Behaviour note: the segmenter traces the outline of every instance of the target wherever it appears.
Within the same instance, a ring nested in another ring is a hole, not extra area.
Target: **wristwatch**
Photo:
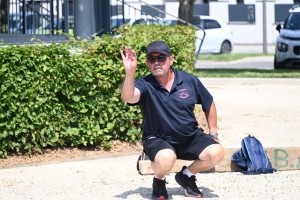
[[[210,134],[211,137],[215,139],[218,139],[218,133],[213,133],[215,134]]]

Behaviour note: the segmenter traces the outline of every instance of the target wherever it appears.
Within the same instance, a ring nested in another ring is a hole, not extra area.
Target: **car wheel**
[[[221,46],[220,53],[231,53],[232,49],[231,47],[231,43],[228,41],[224,41]]]
[[[276,57],[276,56],[274,56],[274,69],[280,69],[283,67],[277,62]]]

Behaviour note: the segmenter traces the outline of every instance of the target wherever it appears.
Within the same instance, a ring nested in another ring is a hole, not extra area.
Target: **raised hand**
[[[127,73],[128,72],[135,72],[137,66],[137,62],[136,53],[131,47],[127,47],[126,45],[125,50],[125,56],[123,50],[120,50],[120,51],[122,58],[124,67]]]

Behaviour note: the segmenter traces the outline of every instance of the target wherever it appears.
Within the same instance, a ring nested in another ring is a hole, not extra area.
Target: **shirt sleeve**
[[[198,95],[197,93],[198,98],[197,103],[202,105],[202,110],[205,112],[209,109],[212,103],[213,99],[212,95],[209,92],[199,79],[197,77],[197,91]]]

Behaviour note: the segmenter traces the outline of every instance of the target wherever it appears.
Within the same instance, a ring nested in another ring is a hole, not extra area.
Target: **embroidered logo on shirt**
[[[180,89],[179,92],[180,93],[179,96],[181,98],[185,98],[189,97],[189,94],[187,93],[187,89],[183,88],[185,89]]]

